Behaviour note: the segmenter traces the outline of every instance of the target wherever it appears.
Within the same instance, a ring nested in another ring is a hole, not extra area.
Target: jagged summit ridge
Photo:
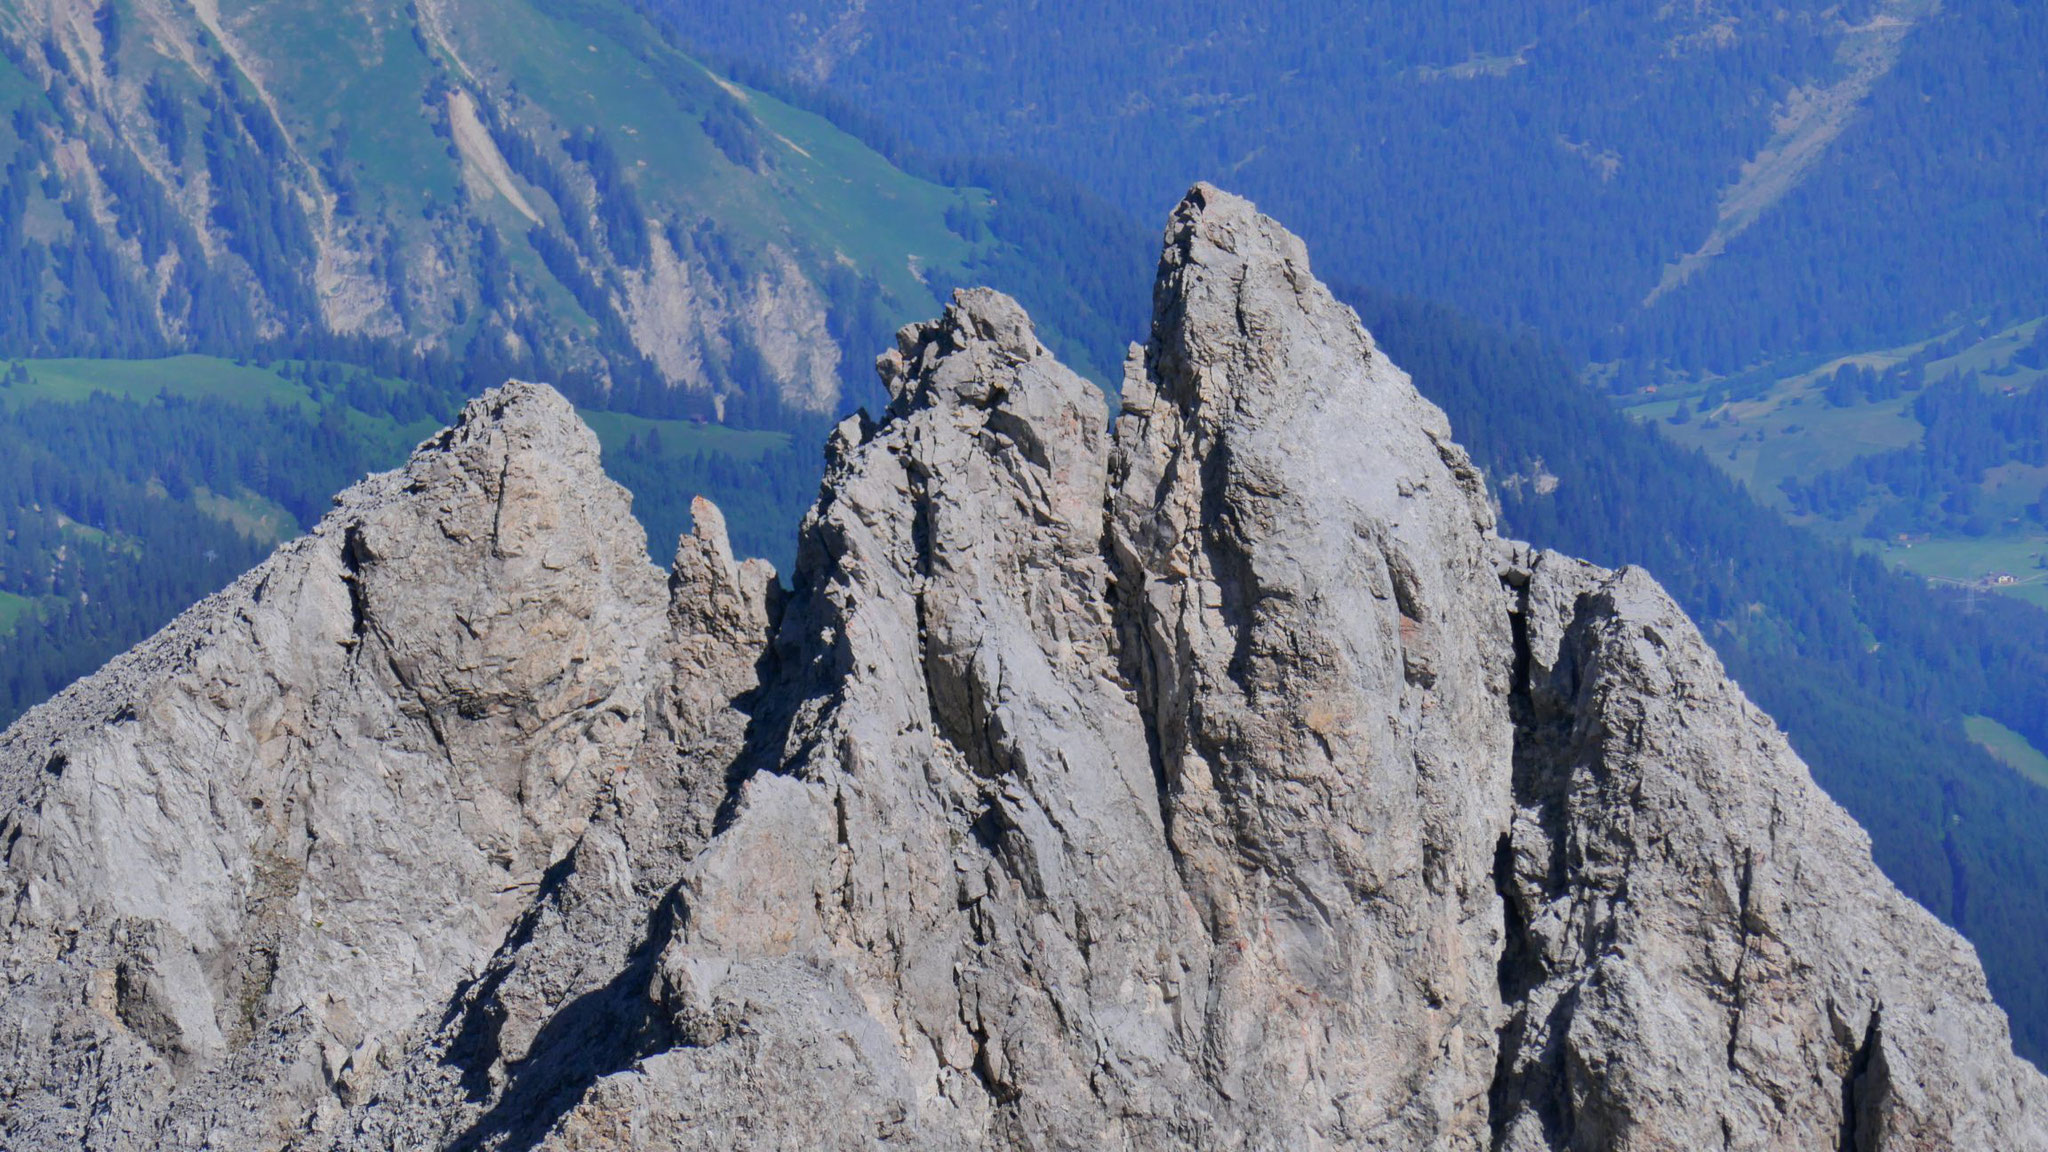
[[[2017,1060],[1968,946],[1882,880],[1860,831],[1823,794],[1654,581],[1498,540],[1483,483],[1442,418],[1313,276],[1301,243],[1242,199],[1198,185],[1166,230],[1150,343],[1132,354],[1113,430],[1101,393],[1055,360],[1008,297],[968,290],[879,361],[890,405],[839,427],[787,594],[759,562],[736,563],[708,504],[663,583],[568,406],[535,385],[499,389],[397,472],[352,490],[317,532],[0,739],[9,806],[0,888],[9,987],[6,1140],[105,1147],[1246,1148],[2048,1147],[2042,1077]],[[138,811],[136,796],[176,818],[84,835],[79,810]],[[156,884],[185,850],[226,863],[210,885]]]

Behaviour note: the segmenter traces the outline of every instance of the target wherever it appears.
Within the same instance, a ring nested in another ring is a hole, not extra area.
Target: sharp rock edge
[[[574,412],[548,388],[514,382],[478,400],[404,467],[347,491],[316,531],[0,736],[0,913],[8,1010],[0,1022],[0,1145],[27,1148],[1074,1148],[1811,1149],[2048,1148],[2048,1083],[2017,1058],[1970,948],[1881,878],[1862,832],[1825,795],[1655,582],[1497,539],[1483,481],[1434,409],[1312,275],[1301,243],[1239,198],[1198,185],[1167,228],[1149,344],[1132,352],[1113,429],[1101,394],[1051,357],[1014,301],[968,290],[879,361],[890,406],[838,427],[791,585],[731,553],[717,509],[701,502],[665,583]]]

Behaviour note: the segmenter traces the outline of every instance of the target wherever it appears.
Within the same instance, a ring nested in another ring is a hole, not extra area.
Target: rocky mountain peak
[[[68,1064],[15,1063],[12,1144],[43,1147],[63,1133],[93,1145],[193,1143],[212,1126],[254,1145],[353,1094],[379,1058],[496,948],[546,872],[576,841],[613,772],[641,739],[664,599],[624,492],[601,472],[596,439],[552,388],[513,382],[470,403],[456,425],[422,445],[403,470],[372,477],[342,495],[316,529],[103,670],[22,718],[0,741],[11,825],[1,899],[15,1052],[92,1052],[93,1075],[74,1078]],[[241,1077],[270,1085],[254,1098],[227,1089]]]
[[[1150,344],[1132,353],[1114,426],[1101,394],[1048,353],[1013,300],[968,290],[879,360],[889,407],[839,426],[787,593],[762,563],[734,559],[717,509],[701,501],[664,587],[574,413],[543,387],[512,384],[480,400],[404,469],[347,492],[321,528],[0,739],[8,796],[0,895],[6,933],[8,1142],[106,1147],[1307,1147],[1516,1149],[2048,1147],[2043,1078],[2017,1059],[1968,946],[1882,879],[1856,826],[1825,796],[1655,581],[1498,540],[1481,479],[1443,419],[1312,275],[1301,243],[1242,199],[1198,185],[1166,230]]]

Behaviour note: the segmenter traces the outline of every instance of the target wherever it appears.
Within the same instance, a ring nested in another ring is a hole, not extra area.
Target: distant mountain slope
[[[2011,325],[1964,325],[1938,339],[1844,356],[1795,361],[1777,370],[1682,387],[1638,390],[1619,400],[1671,439],[1698,449],[1760,497],[1819,529],[1882,550],[1889,560],[1930,576],[1958,583],[1978,583],[2048,606],[2048,433],[2048,318]]]
[[[1091,185],[1134,212],[1200,178],[1223,178],[1305,226],[1328,269],[1349,279],[1441,299],[1492,323],[1531,323],[1591,361],[1627,359],[1664,370],[1727,372],[1769,355],[1921,338],[1961,319],[2018,308],[2037,316],[2048,293],[2048,252],[2038,189],[2047,184],[2048,7],[1997,0],[1723,0],[1686,4],[1484,3],[1458,6],[1282,0],[1253,7],[1127,0],[1073,7],[927,0],[662,0],[690,43],[818,87],[871,117],[918,151],[1015,154]]]
[[[727,82],[672,48],[626,4],[610,0],[370,0],[345,6],[302,0],[184,5],[161,0],[39,0],[1,15],[0,237],[17,257],[0,280],[0,341],[12,355],[154,354],[188,349],[239,353],[262,341],[354,338],[443,347],[481,361],[591,380],[593,389],[689,398],[669,407],[762,423],[781,411],[831,414],[842,384],[842,342],[862,349],[851,375],[865,379],[867,351],[901,320],[928,312],[962,266],[1000,244],[979,226],[986,198],[910,178],[821,119]]]

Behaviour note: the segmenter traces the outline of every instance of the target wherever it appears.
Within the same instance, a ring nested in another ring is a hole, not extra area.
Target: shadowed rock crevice
[[[472,1102],[488,1101],[493,1091],[491,1072],[502,1056],[500,1035],[505,1019],[504,1008],[495,997],[512,970],[503,962],[515,956],[530,943],[541,922],[575,868],[576,852],[572,850],[543,874],[531,907],[515,922],[498,951],[495,964],[479,978],[466,982],[447,1008],[440,1021],[441,1028],[454,1030],[441,1059],[460,1072],[463,1091]]]
[[[505,1066],[506,1083],[490,1110],[447,1145],[454,1152],[488,1148],[508,1152],[524,1152],[538,1146],[557,1120],[576,1106],[594,1082],[630,1067],[635,1061],[675,1046],[680,1037],[673,1018],[654,997],[660,961],[686,913],[674,892],[655,907],[646,937],[629,952],[624,965],[606,985],[572,999],[555,1011],[529,1044],[527,1057]]]
[[[1873,1010],[1861,1041],[1851,1058],[1841,1084],[1841,1125],[1838,1152],[1879,1152],[1886,1147],[1886,1110],[1890,1088],[1883,1048],[1882,1007]]]
[[[1549,606],[1535,602],[1533,557],[1511,553],[1502,563],[1501,587],[1509,602],[1508,621],[1511,646],[1507,704],[1513,727],[1511,788],[1515,809],[1512,828],[1497,841],[1492,878],[1501,904],[1502,938],[1495,969],[1502,1010],[1495,1067],[1487,1093],[1491,1149],[1528,1147],[1533,1134],[1548,1148],[1573,1147],[1563,1042],[1578,989],[1569,986],[1551,1002],[1531,1002],[1531,995],[1551,978],[1544,959],[1545,942],[1531,924],[1561,892],[1564,879],[1565,816],[1558,761],[1558,732],[1570,727],[1570,716],[1562,712],[1553,678],[1560,654],[1548,649],[1540,661],[1532,637],[1556,622],[1534,618]]]
[[[345,532],[341,556],[350,609],[350,629],[355,642],[359,644],[370,629],[370,612],[362,582],[364,565],[371,559],[359,528],[352,525]]]

